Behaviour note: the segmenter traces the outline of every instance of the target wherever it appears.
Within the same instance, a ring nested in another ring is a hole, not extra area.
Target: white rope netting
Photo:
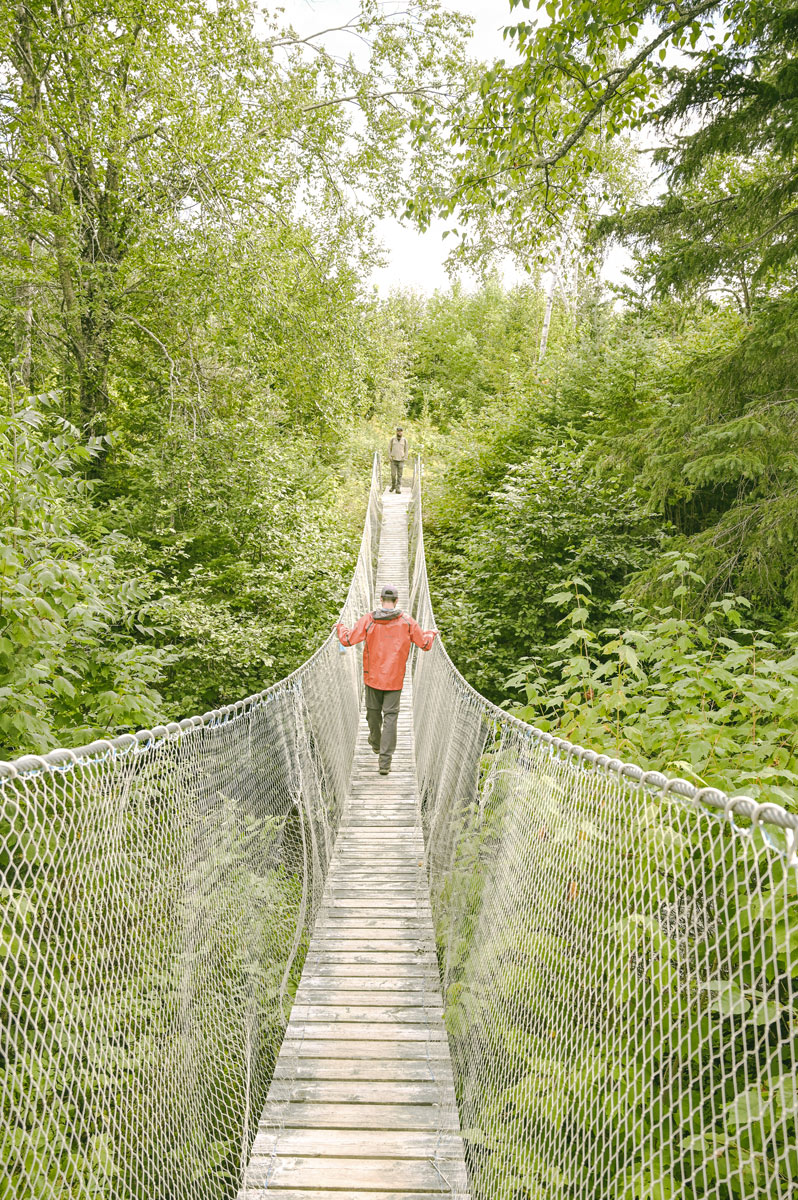
[[[469,688],[439,643],[414,663],[414,707],[420,804],[458,1106],[474,1200],[666,1200],[670,1198],[791,1197],[798,1174],[796,1073],[798,1009],[798,818],[779,808],[674,781],[575,747],[512,719]],[[0,1200],[101,1197],[105,1200],[212,1200],[235,1195],[262,1108],[320,898],[353,760],[361,693],[359,657],[339,655],[332,637],[292,677],[237,705],[174,725],[0,767],[0,951],[3,963],[0,1138]],[[343,618],[350,623],[372,604],[381,500],[376,461],[362,546]],[[413,612],[424,628],[434,627],[425,570],[418,470],[413,515]]]
[[[798,818],[779,807],[704,789],[580,749],[511,718],[471,689],[438,641],[430,654],[417,656],[413,679],[417,772],[434,922],[460,1119],[474,1200],[732,1200],[787,1200],[798,1195],[798,856]],[[418,470],[412,517],[412,609],[423,628],[435,627],[426,574]]]
[[[197,718],[81,748],[0,764],[0,951],[3,973],[0,1066],[0,1195],[4,1200],[61,1200],[102,1196],[103,1200],[214,1200],[235,1195],[264,1102],[319,902],[352,765],[362,690],[358,655],[339,656],[333,634],[296,673],[261,694]],[[350,623],[372,604],[381,501],[379,460],[375,458],[362,544],[342,619]]]

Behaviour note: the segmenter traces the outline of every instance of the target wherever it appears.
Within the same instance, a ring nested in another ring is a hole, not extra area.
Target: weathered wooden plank
[[[332,873],[329,877],[323,893],[324,897],[344,893],[357,897],[370,896],[388,898],[402,892],[412,895],[418,892],[420,898],[427,900],[428,894],[428,884],[424,872],[419,868],[391,878],[386,877],[368,881],[368,864],[363,862],[357,869],[363,873],[358,876],[347,874],[342,870]]]
[[[335,1080],[287,1080],[273,1082],[269,1095],[271,1101],[342,1103],[357,1105],[374,1103],[389,1104],[425,1104],[435,1106],[440,1102],[440,1087],[436,1081],[367,1081]]]
[[[446,1119],[446,1113],[434,1105],[385,1104],[307,1103],[267,1102],[261,1124],[266,1128],[323,1128],[401,1130],[438,1130]],[[442,1131],[456,1134],[457,1129],[450,1119],[448,1126]]]
[[[383,1058],[355,1059],[350,1057],[301,1059],[297,1057],[290,1060],[279,1058],[275,1070],[275,1079],[375,1081],[424,1081],[439,1080],[450,1084],[452,1080],[450,1064],[447,1059],[387,1059]]]
[[[375,831],[372,826],[364,827],[345,828],[339,833],[336,843],[336,850],[351,844],[354,848],[373,847],[377,850],[381,847],[394,848],[398,847],[405,848],[412,846],[419,846],[423,844],[420,830],[411,828],[396,829],[385,831]]]
[[[377,906],[367,909],[359,905],[353,908],[349,906],[346,900],[341,900],[334,904],[329,904],[320,918],[320,928],[326,927],[330,921],[334,927],[343,922],[363,928],[372,929],[371,925],[364,925],[363,921],[386,922],[398,922],[402,924],[414,923],[424,934],[425,940],[429,940],[429,918],[423,912],[413,911],[409,904],[405,907],[406,901],[398,902],[396,907],[390,909]]]
[[[430,929],[431,913],[429,908],[416,902],[413,886],[390,894],[380,893],[372,893],[373,903],[367,903],[368,892],[357,895],[332,893],[325,901],[317,923],[328,919],[353,921],[361,917],[367,920],[417,920],[428,934]]]
[[[418,915],[399,912],[395,915],[382,918],[364,918],[373,923],[365,924],[354,918],[349,918],[345,913],[328,910],[320,913],[313,935],[314,942],[317,938],[344,937],[369,941],[373,937],[386,939],[398,935],[416,937],[421,934],[425,943],[432,943],[432,933],[428,923]],[[381,936],[380,929],[385,930]]]
[[[332,1007],[340,1012],[355,1005],[359,1008],[382,1009],[388,1004],[392,1008],[415,1008],[424,1007],[426,1011],[439,1017],[442,1010],[440,994],[435,989],[425,986],[423,980],[413,987],[400,990],[380,989],[372,992],[362,986],[347,988],[332,988],[328,986],[314,986],[304,981],[296,996],[296,1004],[306,1007]]]
[[[322,903],[324,913],[332,908],[349,908],[355,913],[373,913],[375,917],[396,912],[402,917],[414,913],[431,923],[432,917],[430,905],[414,880],[410,880],[397,888],[383,888],[369,892],[364,888],[355,889],[347,887],[336,888],[325,893]]]
[[[319,924],[330,920],[335,923],[344,920],[350,923],[361,923],[361,928],[371,929],[371,925],[362,925],[363,920],[375,920],[379,922],[414,922],[428,934],[432,917],[424,908],[419,909],[408,896],[402,896],[390,907],[386,906],[384,901],[374,900],[372,907],[365,907],[361,900],[353,902],[349,895],[326,902],[323,912],[319,914]]]
[[[349,814],[345,817],[346,823],[342,839],[357,833],[362,836],[370,835],[381,840],[385,837],[385,830],[400,832],[406,835],[413,835],[421,841],[421,831],[414,811],[407,809],[403,811],[386,812],[376,815],[357,815]]]
[[[391,887],[381,887],[371,890],[365,888],[354,888],[349,885],[338,885],[325,892],[322,903],[325,910],[332,908],[350,908],[356,911],[370,911],[376,914],[393,911],[404,913],[417,912],[431,921],[431,910],[420,884],[415,880],[408,880]]]
[[[362,875],[366,875],[374,863],[377,851],[370,848],[366,850],[357,850],[353,848],[341,860],[339,868],[331,867],[331,872],[327,886],[335,886],[335,881],[340,877],[342,884],[347,882],[346,872],[358,872]],[[409,853],[404,849],[395,854],[386,855],[383,865],[387,871],[392,871],[396,868],[408,869],[408,862],[415,865],[417,871],[422,872],[423,868],[418,866],[419,861],[418,850],[414,848]],[[395,884],[399,880],[395,877],[386,881],[387,884]],[[366,882],[362,879],[354,882]]]
[[[451,1135],[438,1136],[435,1132],[358,1130],[290,1129],[284,1131],[280,1137],[280,1152],[284,1155],[302,1157],[362,1157],[375,1159],[400,1157],[414,1159],[445,1158],[455,1156],[460,1146],[459,1139]],[[252,1149],[252,1160],[271,1157],[275,1144],[275,1134],[258,1133]]]
[[[395,843],[420,843],[421,839],[420,831],[409,820],[397,817],[371,821],[366,832],[366,827],[350,826],[343,838],[336,848],[337,850],[346,845],[348,841],[368,842],[369,844],[373,841],[386,845],[391,845]]]
[[[418,957],[419,939],[396,936],[390,938],[382,937],[378,939],[362,938],[349,938],[345,934],[333,933],[321,933],[318,937],[318,950],[322,952],[369,953],[385,952],[391,954],[401,953],[408,954],[411,958]],[[431,952],[429,944],[420,948],[428,954]]]
[[[342,861],[330,873],[326,887],[347,886],[355,888],[374,885],[378,887],[394,887],[411,879],[423,883],[427,880],[424,869],[416,859],[409,863],[405,860],[389,865],[381,864],[378,872],[373,865]]]
[[[339,989],[301,989],[295,1001],[304,1008],[321,1008],[343,1013],[343,1009],[363,1008],[374,1014],[384,1012],[385,1008],[398,1009],[422,1009],[430,1019],[439,1021],[443,1010],[439,995],[432,989],[423,984],[407,991],[365,991],[361,988]],[[298,1014],[298,1020],[304,1019],[305,1013]]]
[[[404,1023],[429,1025],[442,1019],[442,1008],[439,998],[436,1007],[431,1003],[426,1006],[416,1006],[412,1007],[384,1004],[386,999],[382,998],[382,1006],[375,1006],[328,1004],[319,1004],[307,1005],[299,1002],[295,1003],[291,1016],[294,1021],[301,1022],[306,1026],[314,1022],[363,1022],[404,1024]]]
[[[360,917],[367,919],[378,919],[382,917],[389,920],[397,918],[414,918],[423,921],[427,911],[415,902],[406,892],[398,892],[390,904],[380,895],[374,895],[374,903],[368,906],[364,904],[362,899],[354,899],[348,896],[331,896],[325,904],[324,918],[355,920]]]
[[[424,943],[432,943],[432,932],[429,922],[424,920],[420,914],[411,914],[397,910],[394,915],[383,917],[365,918],[366,921],[371,921],[375,924],[363,924],[355,918],[348,917],[346,913],[329,909],[320,913],[313,934],[313,940],[343,935],[348,938],[353,937],[368,941],[373,937],[380,938],[379,929],[384,928],[383,938],[392,937],[399,934],[415,936],[422,934]]]
[[[322,1157],[306,1158],[279,1155],[270,1166],[268,1177],[269,1185],[299,1188],[317,1188],[322,1185],[333,1191],[381,1187],[395,1191],[399,1189],[440,1192],[443,1183],[452,1184],[452,1174],[458,1170],[453,1161],[441,1162],[441,1169],[437,1168],[434,1162],[403,1158],[387,1159]]]
[[[403,847],[411,845],[422,845],[422,838],[420,828],[406,827],[386,831],[374,829],[373,824],[361,826],[345,827],[340,830],[336,842],[336,850],[348,844],[383,846],[399,845]]]
[[[414,965],[420,968],[437,968],[437,960],[433,949],[425,949],[420,952],[414,950],[410,952],[403,951],[377,952],[371,950],[353,949],[351,946],[325,949],[320,947],[314,951],[311,962],[316,965],[334,966],[344,964],[356,966],[378,966],[388,974],[393,973],[387,969],[402,965]]]
[[[376,918],[367,924],[360,920],[330,914],[325,916],[314,932],[314,936],[325,942],[332,941],[369,940],[373,937],[379,940],[401,940],[413,946],[422,944],[428,947],[432,944],[428,932],[416,917]]]
[[[339,1190],[316,1189],[274,1188],[270,1186],[268,1190],[268,1200],[345,1200],[383,1200],[429,1200],[430,1196],[439,1195],[452,1196],[451,1189],[447,1187],[439,1192],[409,1192],[405,1190],[378,1191],[357,1189],[343,1193]],[[237,1200],[264,1200],[263,1186],[259,1185],[251,1190],[242,1190],[238,1195]]]
[[[367,871],[370,865],[380,858],[384,865],[391,867],[395,865],[407,865],[408,861],[420,861],[421,857],[419,847],[389,847],[374,845],[366,845],[361,847],[353,846],[347,849],[345,856],[341,858],[344,865]]]
[[[372,841],[354,840],[345,844],[342,848],[341,858],[349,865],[357,864],[365,869],[376,861],[380,861],[389,866],[408,863],[421,858],[421,847],[416,839],[406,839],[404,845],[400,839],[393,837]]]
[[[393,974],[370,976],[359,975],[355,972],[332,975],[310,969],[303,979],[297,994],[300,1003],[329,1003],[329,995],[334,991],[336,1001],[347,1002],[345,993],[349,995],[348,1003],[377,1003],[382,996],[382,1004],[393,1004],[408,996],[434,997],[439,1007],[441,1002],[440,990],[437,980],[431,971],[416,975],[397,976]],[[351,998],[363,995],[363,1000]]]
[[[390,880],[380,880],[370,883],[365,879],[351,879],[342,877],[340,873],[327,886],[323,894],[325,904],[329,899],[343,897],[359,904],[370,903],[372,896],[377,904],[393,903],[395,899],[405,898],[412,901],[418,898],[422,903],[427,904],[427,882],[421,874],[410,874]]]
[[[336,865],[331,865],[324,892],[343,888],[358,891],[373,887],[376,892],[389,891],[415,883],[422,889],[422,894],[428,894],[428,885],[425,870],[417,858],[411,857],[409,862],[407,853],[403,852],[398,857],[382,864],[382,869],[379,875],[373,873],[374,859],[368,854],[352,851]]]
[[[421,959],[414,955],[410,956],[410,961],[387,962],[391,956],[385,955],[376,956],[374,961],[363,955],[345,955],[340,957],[328,956],[322,958],[316,957],[309,963],[306,959],[305,970],[309,976],[336,978],[365,977],[375,980],[381,979],[398,981],[426,976],[436,988],[439,984],[434,957],[430,955],[425,959]],[[400,959],[406,956],[393,956]]]
[[[427,1043],[417,1040],[391,1041],[384,1038],[341,1039],[329,1038],[318,1039],[309,1034],[296,1037],[290,1027],[281,1048],[281,1055],[293,1059],[349,1058],[353,1060],[381,1059],[424,1062],[428,1059],[442,1058],[449,1062],[448,1042],[433,1040]]]
[[[297,996],[302,997],[315,993],[327,995],[331,992],[368,995],[383,997],[382,1003],[395,1003],[400,996],[423,994],[436,997],[440,1002],[440,993],[437,980],[431,972],[419,975],[390,976],[370,976],[353,973],[334,976],[318,974],[311,970],[303,977]]]
[[[370,782],[357,789],[353,788],[352,797],[345,809],[348,824],[354,819],[359,817],[368,821],[371,817],[381,818],[398,815],[415,819],[418,809],[415,803],[409,798],[402,800],[383,801],[377,806],[372,802]],[[362,791],[362,799],[357,798]]]
[[[338,1019],[334,1021],[297,1020],[291,1022],[298,1037],[300,1028],[306,1037],[322,1040],[328,1038],[339,1041],[346,1040],[419,1041],[434,1040],[444,1041],[445,1034],[442,1028],[430,1028],[425,1025],[397,1022],[349,1021]]]
[[[376,924],[372,927],[357,924],[349,925],[346,921],[337,920],[324,923],[314,934],[314,940],[320,952],[328,953],[336,946],[343,952],[361,953],[366,952],[409,952],[428,955],[433,952],[433,944],[426,931],[422,932],[411,925],[401,922],[386,926]],[[364,946],[356,946],[352,943],[364,943]],[[365,946],[369,946],[370,950],[366,951]]]

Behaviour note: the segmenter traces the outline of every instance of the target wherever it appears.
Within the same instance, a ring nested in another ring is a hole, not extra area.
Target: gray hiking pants
[[[391,459],[391,488],[397,491],[401,491],[402,477],[404,465],[404,461],[400,460]]]
[[[390,767],[392,756],[396,746],[397,734],[397,724],[401,695],[401,690],[378,690],[365,685],[366,714],[369,730],[369,742],[372,748],[379,751],[379,767]]]

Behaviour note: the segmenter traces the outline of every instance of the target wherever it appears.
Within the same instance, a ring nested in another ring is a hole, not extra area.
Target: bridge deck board
[[[421,834],[418,828],[410,685],[403,690],[396,751],[390,776],[379,777],[363,719],[354,761],[351,794],[342,819],[324,895],[274,1077],[238,1199],[253,1200],[266,1194],[281,1200],[425,1200],[437,1194],[467,1200],[467,1179],[445,1032]],[[408,596],[407,491],[400,496],[386,495],[376,584],[396,583],[404,600]]]

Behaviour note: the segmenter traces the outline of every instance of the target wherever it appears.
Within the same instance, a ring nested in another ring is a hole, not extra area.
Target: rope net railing
[[[264,692],[203,716],[84,747],[0,764],[0,952],[3,971],[0,1062],[0,1197],[4,1200],[216,1200],[235,1195],[266,1095],[320,898],[353,759],[362,688],[356,655],[339,656],[333,634],[297,672]],[[381,508],[380,461],[375,457],[362,543],[342,618],[350,623],[372,605]]]
[[[474,1200],[728,1200],[732,1198],[783,1200],[798,1195],[798,856],[798,818],[781,808],[692,786],[574,746],[514,719],[473,691],[439,643],[414,666],[414,719],[420,807],[456,1094]],[[418,469],[411,516],[412,608],[423,628],[435,627],[426,573]]]

